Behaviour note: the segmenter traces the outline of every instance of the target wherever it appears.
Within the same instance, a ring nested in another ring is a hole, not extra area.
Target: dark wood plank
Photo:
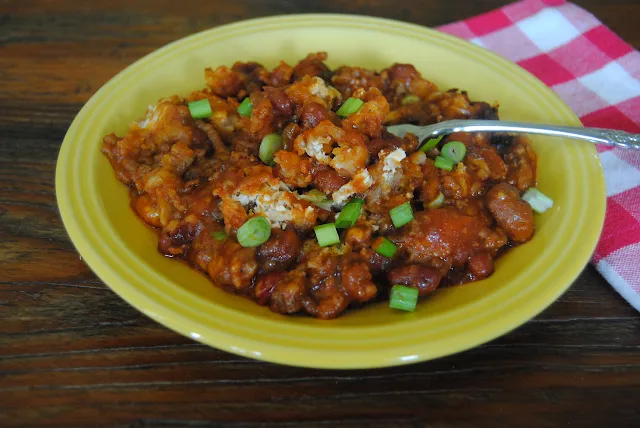
[[[522,327],[486,345],[450,357],[411,366],[367,371],[328,371],[286,367],[244,359],[201,345],[174,333],[143,316],[103,285],[84,264],[68,239],[57,213],[54,184],[55,162],[62,137],[83,103],[108,79],[135,60],[169,42],[212,26],[251,17],[308,12],[361,13],[435,26],[481,13],[506,4],[505,0],[461,1],[260,0],[222,1],[119,0],[90,2],[21,0],[0,3],[0,267],[0,426],[222,427],[295,426],[445,427],[449,428],[510,426],[525,427],[625,427],[640,426],[640,318],[591,267],[587,267],[570,290],[548,309]],[[595,14],[634,47],[640,47],[636,19],[640,14],[640,3],[635,0],[578,0],[578,4]]]

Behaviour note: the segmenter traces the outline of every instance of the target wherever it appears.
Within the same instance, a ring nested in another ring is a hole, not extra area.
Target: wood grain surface
[[[169,42],[210,27],[251,17],[307,12],[357,13],[400,19],[432,27],[490,10],[507,2],[499,0],[334,0],[142,1],[0,0],[0,426],[117,427],[175,427],[342,426],[399,427],[640,427],[640,318],[591,267],[587,267],[570,290],[542,315],[496,341],[457,355],[411,366],[369,371],[325,371],[286,367],[244,359],[201,345],[166,329],[137,312],[102,284],[79,258],[60,221],[55,201],[54,174],[56,157],[65,132],[79,109],[103,83],[135,60]],[[640,47],[639,0],[578,0],[578,4],[592,12],[634,47]]]

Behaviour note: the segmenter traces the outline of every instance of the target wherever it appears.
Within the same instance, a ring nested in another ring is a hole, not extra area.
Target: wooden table
[[[0,426],[235,427],[279,426],[464,427],[640,427],[640,316],[610,288],[592,267],[587,267],[568,293],[537,318],[494,342],[451,357],[411,366],[369,371],[325,371],[286,367],[244,359],[199,344],[166,329],[137,312],[100,282],[81,260],[67,236],[58,215],[54,191],[54,170],[58,150],[67,128],[85,101],[107,80],[135,60],[169,42],[212,26],[252,17],[315,11],[370,14],[435,26],[484,12],[507,3],[501,0],[368,0],[327,0],[151,1],[114,0],[98,2],[3,0],[0,9]],[[636,48],[640,47],[640,3],[636,0],[579,0],[580,5],[591,11]]]

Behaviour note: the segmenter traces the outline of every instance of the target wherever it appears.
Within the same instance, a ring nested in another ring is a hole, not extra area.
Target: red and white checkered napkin
[[[587,127],[615,128],[640,134],[640,53],[624,42],[592,15],[579,7],[563,0],[522,0],[491,12],[462,21],[443,26],[439,30],[461,37],[510,59],[536,76],[555,91],[573,110]],[[597,146],[605,176],[607,191],[607,212],[603,232],[592,260],[598,270],[629,303],[640,312],[640,152]]]

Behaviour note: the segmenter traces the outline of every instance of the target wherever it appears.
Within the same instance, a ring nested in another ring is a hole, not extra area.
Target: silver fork
[[[589,128],[535,124],[529,123],[494,120],[449,120],[426,126],[419,126],[407,124],[388,126],[386,131],[403,138],[407,132],[417,136],[420,142],[427,138],[431,138],[456,132],[504,132],[517,133],[540,134],[551,136],[583,140],[593,143],[629,149],[640,149],[640,134],[634,134],[622,131],[598,128]]]

